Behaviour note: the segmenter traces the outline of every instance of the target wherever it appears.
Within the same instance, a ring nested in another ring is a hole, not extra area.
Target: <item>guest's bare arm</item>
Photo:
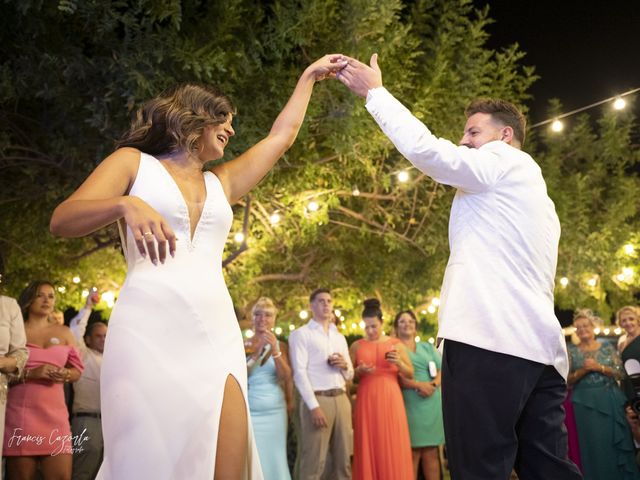
[[[215,167],[214,171],[220,179],[228,199],[232,204],[247,193],[265,176],[278,160],[291,146],[295,140],[304,119],[314,84],[318,81],[331,76],[346,65],[346,61],[340,61],[341,55],[326,55],[308,67],[301,76],[288,102],[275,121],[268,136],[262,140],[238,157],[222,165]]]

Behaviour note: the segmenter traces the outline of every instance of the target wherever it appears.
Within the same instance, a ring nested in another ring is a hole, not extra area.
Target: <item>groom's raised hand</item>
[[[336,78],[349,88],[352,92],[361,97],[366,98],[367,93],[370,89],[377,88],[382,86],[382,74],[377,62],[378,55],[375,52],[371,57],[369,66],[351,57],[343,57],[349,60],[347,65],[336,73]]]

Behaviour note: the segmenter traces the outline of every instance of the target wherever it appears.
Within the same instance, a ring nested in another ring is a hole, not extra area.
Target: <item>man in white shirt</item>
[[[366,108],[398,149],[418,169],[437,181],[457,188],[451,211],[449,227],[450,256],[442,286],[438,337],[444,340],[442,379],[443,408],[446,444],[452,479],[475,480],[508,479],[514,467],[520,478],[581,479],[576,467],[567,458],[567,442],[562,403],[565,397],[568,362],[564,338],[554,311],[553,295],[560,225],[539,167],[530,156],[522,151],[526,120],[514,105],[501,100],[475,101],[466,109],[467,120],[460,146],[435,136],[382,86],[381,72],[374,54],[370,67],[353,59],[336,77],[355,93],[367,99]]]
[[[70,321],[70,327],[78,344],[81,355],[85,368],[79,380],[73,384],[74,394],[71,421],[71,430],[76,442],[74,446],[72,480],[90,480],[94,479],[102,462],[103,456],[103,442],[101,420],[100,391],[100,378],[102,358],[107,331],[107,326],[103,321],[88,322],[95,298],[93,293],[87,300],[85,307]]]
[[[330,290],[321,288],[314,291],[310,296],[310,308],[314,316],[306,325],[292,332],[289,338],[290,356],[294,374],[294,382],[301,396],[299,408],[300,433],[297,471],[301,480],[320,480],[325,470],[331,473],[332,480],[345,480],[351,478],[350,456],[352,451],[352,430],[351,405],[346,389],[346,381],[353,379],[353,369],[345,337],[339,333],[333,321],[333,307]],[[331,465],[327,465],[328,454],[331,459]]]

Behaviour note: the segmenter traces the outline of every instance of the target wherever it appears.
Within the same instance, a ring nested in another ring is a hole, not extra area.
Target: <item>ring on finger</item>
[[[143,236],[152,235],[154,234],[150,231],[146,232],[145,233],[144,231]]]

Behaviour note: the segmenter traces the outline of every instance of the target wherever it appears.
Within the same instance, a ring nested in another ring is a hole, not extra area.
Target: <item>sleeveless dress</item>
[[[30,381],[26,383],[18,383],[9,388],[6,411],[3,456],[34,456],[72,454],[74,448],[79,448],[83,442],[82,438],[72,439],[70,429],[69,414],[66,406],[63,383],[53,383],[49,381]],[[30,370],[46,364],[54,365],[59,368],[67,366],[75,368],[82,372],[83,366],[78,350],[74,347],[65,345],[55,345],[45,348],[27,342],[29,355],[25,368]]]
[[[354,455],[353,476],[354,480],[413,480],[413,469],[409,430],[401,391],[397,377],[399,368],[385,359],[385,353],[401,343],[398,339],[392,338],[385,342],[379,343],[362,340],[356,354],[356,364],[365,363],[375,366],[375,371],[360,378],[357,391],[354,436]]]
[[[152,156],[142,153],[138,170],[130,195],[141,198],[162,215],[173,229],[178,239],[175,257],[167,256],[166,262],[157,266],[139,254],[131,231],[127,228],[125,246],[128,274],[110,319],[101,372],[101,398],[104,444],[104,460],[97,477],[101,480],[212,480],[214,475],[218,429],[226,379],[231,376],[238,382],[247,403],[247,376],[242,337],[222,272],[222,254],[232,221],[232,212],[218,178],[211,172],[204,173],[207,196],[194,236],[190,238],[190,221],[186,203],[176,183],[162,164]],[[263,479],[248,418],[249,452],[244,478]]]
[[[636,462],[634,445],[630,428],[626,420],[624,411],[625,397],[614,378],[595,372],[589,372],[573,386],[572,400],[577,427],[582,465],[582,473],[585,480],[597,480],[612,479],[621,480],[640,480],[640,470]],[[600,364],[619,371],[621,366],[619,357],[615,348],[609,344],[603,344],[595,351],[584,352],[574,345],[569,345],[568,350],[572,372],[583,367],[586,358],[593,358]]]
[[[284,392],[278,381],[274,359],[270,355],[264,365],[256,365],[250,375],[248,381],[251,418],[256,443],[265,480],[291,480],[287,459],[287,421],[286,402]]]
[[[413,389],[402,389],[409,427],[412,448],[436,446],[444,444],[444,436],[441,389],[437,388],[430,397],[422,397]],[[428,365],[431,361],[435,362],[438,372],[441,367],[441,356],[431,344],[424,342],[416,343],[416,351],[407,350],[414,368],[414,377],[416,381],[429,382],[434,379],[430,376]]]

